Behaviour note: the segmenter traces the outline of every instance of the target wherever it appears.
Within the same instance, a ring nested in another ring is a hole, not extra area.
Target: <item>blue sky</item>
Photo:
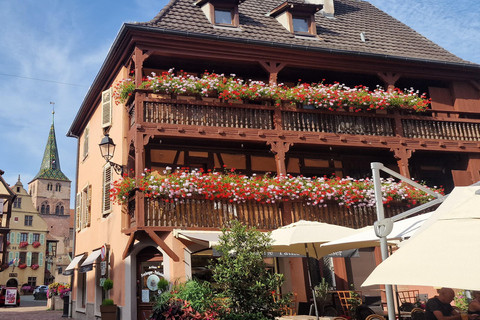
[[[22,0],[20,5],[18,1],[0,1],[0,94],[2,101],[0,108],[0,169],[5,171],[4,177],[8,183],[14,184],[20,174],[24,187],[38,173],[52,119],[52,106],[49,102],[55,102],[55,126],[62,170],[72,182],[74,188],[77,140],[65,136],[86,93],[102,64],[109,48],[123,23],[150,20],[167,4],[166,0],[97,1],[49,0]],[[373,4],[436,43],[462,58],[480,64],[480,7],[477,0],[452,1],[448,0],[368,0]]]

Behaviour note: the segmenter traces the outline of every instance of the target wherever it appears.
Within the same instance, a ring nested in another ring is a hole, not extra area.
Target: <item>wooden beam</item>
[[[131,248],[134,243],[136,236],[136,232],[135,232],[131,234],[130,235],[130,236],[124,251],[122,255],[122,260],[125,260],[128,255],[129,255]]]
[[[148,229],[144,230],[156,244],[171,258],[176,262],[180,261],[179,257],[176,254],[155,232],[155,231]]]

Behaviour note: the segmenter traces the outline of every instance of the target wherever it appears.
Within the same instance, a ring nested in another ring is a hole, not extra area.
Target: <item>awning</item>
[[[80,261],[84,256],[86,254],[82,254],[80,255],[75,257],[69,264],[66,268],[63,273],[63,275],[72,275],[74,271],[75,268]]]
[[[183,239],[199,244],[203,245],[210,248],[218,244],[220,235],[222,235],[222,231],[213,231],[193,230],[189,230],[173,229],[173,233],[176,238]]]
[[[100,255],[101,253],[101,249],[100,249],[93,251],[82,264],[80,267],[79,271],[80,273],[84,273],[92,270],[93,269],[93,265],[94,263]]]

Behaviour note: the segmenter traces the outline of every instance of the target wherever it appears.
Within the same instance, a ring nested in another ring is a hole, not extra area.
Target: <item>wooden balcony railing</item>
[[[144,226],[138,225],[134,210],[128,210],[130,222],[129,227],[157,227],[160,231],[175,228],[186,228],[219,229],[223,227],[229,227],[232,221],[236,220],[248,226],[263,230],[272,230],[286,224],[283,217],[290,214],[294,222],[299,220],[318,221],[354,228],[360,228],[374,223],[377,219],[375,207],[349,207],[341,206],[334,202],[326,202],[324,206],[315,206],[307,205],[306,201],[298,200],[287,203],[283,202],[277,203],[263,203],[255,201],[247,201],[243,203],[232,203],[227,200],[209,200],[197,198],[185,198],[180,201],[168,202],[147,198],[144,207]],[[390,217],[410,209],[406,204],[396,203],[385,207],[385,216]],[[135,198],[131,198],[127,208],[135,208]]]
[[[439,111],[421,114],[395,112],[388,114],[375,113],[371,111],[365,112],[356,112],[298,109],[291,107],[282,107],[264,106],[249,104],[233,104],[195,100],[148,99],[138,106],[143,110],[136,110],[137,106],[133,103],[129,110],[131,127],[138,121],[148,123],[169,124],[185,126],[197,126],[267,130],[275,130],[361,135],[382,136],[389,137],[397,135],[404,138],[470,141],[480,141],[480,121],[477,114],[448,112],[448,117],[438,117]],[[135,115],[140,111],[141,117]]]

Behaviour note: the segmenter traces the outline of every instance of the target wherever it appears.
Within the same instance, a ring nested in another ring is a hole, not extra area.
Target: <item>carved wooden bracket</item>
[[[394,152],[394,156],[397,161],[398,167],[399,165],[400,174],[407,177],[408,178],[410,178],[410,175],[408,167],[409,166],[408,161],[411,157],[413,152],[415,152],[416,151],[412,149],[400,148],[391,148],[390,151]]]
[[[154,135],[148,134],[150,135],[145,135],[143,139],[143,145],[147,145],[149,143],[150,139],[154,137]]]
[[[290,142],[274,141],[267,141],[266,144],[271,146],[271,151],[275,153],[277,155],[282,155],[284,160],[285,154],[285,153],[289,151],[290,146],[291,146],[294,144]]]
[[[259,62],[264,69],[270,74],[269,79],[269,84],[272,85],[276,83],[277,82],[277,78],[278,72],[280,72],[286,65],[286,63],[280,63],[272,61],[259,61]]]
[[[384,81],[386,89],[390,91],[394,89],[396,81],[400,78],[401,75],[399,74],[387,73],[382,73],[380,72],[376,74]]]

